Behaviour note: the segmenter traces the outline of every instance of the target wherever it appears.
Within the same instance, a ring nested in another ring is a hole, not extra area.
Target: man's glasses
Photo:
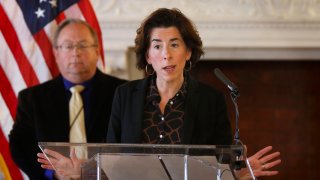
[[[97,47],[97,45],[95,44],[85,44],[81,43],[77,44],[65,43],[66,44],[62,44],[58,46],[56,46],[56,48],[62,50],[64,52],[70,52],[74,50],[76,48],[81,51],[84,51],[88,49],[89,48],[93,47]]]

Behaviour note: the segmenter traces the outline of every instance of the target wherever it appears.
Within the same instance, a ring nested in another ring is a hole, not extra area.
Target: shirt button
[[[171,106],[173,103],[173,101],[170,101]]]
[[[161,120],[164,121],[164,117],[161,117]]]
[[[159,137],[162,139],[163,137],[162,133]]]
[[[179,96],[179,93],[177,93],[176,96]]]

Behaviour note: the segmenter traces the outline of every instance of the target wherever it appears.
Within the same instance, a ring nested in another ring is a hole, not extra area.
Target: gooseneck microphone
[[[238,88],[238,87],[225,76],[220,69],[216,68],[214,70],[214,74],[227,86],[230,91],[231,98],[235,108],[235,113],[236,117],[235,122],[235,131],[234,140],[236,145],[243,145],[243,144],[240,139],[239,129],[238,127],[239,117],[239,113],[238,106],[236,101],[237,99],[240,95]],[[248,167],[249,167],[252,179],[256,180],[256,178],[252,172],[251,167],[248,160],[245,162],[246,161],[241,160],[241,156],[244,155],[246,158],[246,154],[244,151],[240,151],[236,157],[237,160],[235,161],[234,168],[238,170],[244,167],[246,167],[246,162],[247,162]],[[232,173],[235,177],[234,171],[232,171]]]
[[[239,93],[238,88],[238,87],[225,76],[219,68],[215,68],[214,70],[214,74],[228,87],[230,91],[237,93]]]
[[[228,88],[231,92],[231,98],[233,103],[235,107],[236,120],[235,121],[235,132],[234,139],[236,144],[241,143],[240,141],[240,137],[238,125],[239,114],[237,102],[236,101],[237,99],[240,95],[238,88],[238,87],[225,76],[220,69],[216,68],[214,69],[214,73],[218,79],[220,79]]]

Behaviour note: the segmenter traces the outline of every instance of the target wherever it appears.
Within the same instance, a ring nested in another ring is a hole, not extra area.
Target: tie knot
[[[83,91],[85,87],[81,85],[76,85],[72,87],[71,86],[70,90],[72,93],[77,92],[79,93]]]

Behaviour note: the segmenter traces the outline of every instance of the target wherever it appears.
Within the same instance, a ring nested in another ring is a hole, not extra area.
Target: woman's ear
[[[146,52],[145,57],[146,60],[148,64],[152,64],[151,63],[148,56],[148,52]]]
[[[187,51],[186,60],[190,60],[191,56],[192,56],[192,52],[191,49],[188,49]]]

